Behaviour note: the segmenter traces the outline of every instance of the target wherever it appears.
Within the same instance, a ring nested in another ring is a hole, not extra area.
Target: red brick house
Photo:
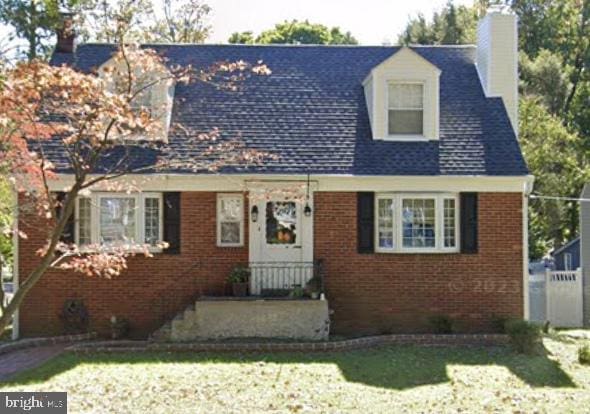
[[[22,336],[59,334],[64,328],[59,316],[67,299],[81,300],[88,311],[91,329],[108,334],[111,316],[129,319],[133,336],[145,338],[201,297],[222,297],[231,293],[226,278],[235,265],[251,265],[250,295],[263,299],[266,291],[293,290],[321,271],[323,300],[330,309],[331,333],[344,334],[429,331],[428,318],[433,315],[449,315],[461,331],[489,331],[493,315],[521,317],[527,313],[524,286],[527,268],[527,234],[526,195],[532,183],[517,141],[517,37],[515,16],[494,11],[481,20],[477,46],[387,47],[341,46],[152,45],[172,65],[207,67],[218,61],[265,61],[273,75],[248,78],[238,93],[217,89],[211,85],[173,85],[157,99],[170,99],[166,122],[180,122],[199,132],[218,127],[223,134],[240,134],[248,146],[277,154],[277,158],[259,166],[221,170],[218,174],[200,174],[179,170],[133,177],[143,186],[138,194],[94,192],[78,201],[70,235],[77,244],[108,243],[127,237],[151,243],[163,239],[171,245],[151,258],[132,258],[125,273],[108,281],[55,270],[44,276],[19,311],[16,331]],[[74,50],[62,38],[51,62],[68,64],[88,73],[108,63],[115,46],[83,43]],[[23,219],[20,224],[29,237],[18,244],[18,272],[23,278],[35,263],[35,252],[44,242],[43,223]],[[182,154],[187,136],[170,130],[164,143]],[[67,161],[53,155],[63,174],[52,184],[57,192],[68,183]],[[136,160],[148,165],[153,154],[138,149]]]

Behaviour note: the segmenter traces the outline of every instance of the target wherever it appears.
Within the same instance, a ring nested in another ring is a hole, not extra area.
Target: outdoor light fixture
[[[251,210],[251,216],[252,222],[257,222],[258,218],[258,207],[255,205],[254,205]]]
[[[308,217],[310,217],[312,213],[312,209],[309,204],[309,200],[310,182],[310,174],[307,174],[307,179],[306,198],[306,203],[303,211],[305,216]]]

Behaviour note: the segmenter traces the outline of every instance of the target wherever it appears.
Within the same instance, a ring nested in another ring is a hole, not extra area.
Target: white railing
[[[582,269],[568,271],[555,271],[547,270],[545,278],[546,308],[547,306],[547,319],[553,325],[559,327],[581,327],[583,323]]]

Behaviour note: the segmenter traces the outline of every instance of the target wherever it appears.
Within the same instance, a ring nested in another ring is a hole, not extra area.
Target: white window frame
[[[242,193],[221,193],[217,195],[216,224],[217,232],[217,247],[240,247],[244,246],[244,222],[245,208],[244,197]],[[221,210],[222,200],[229,200],[236,200],[240,201],[241,213],[239,216],[239,227],[240,231],[238,243],[229,243],[221,241]]]
[[[569,271],[573,270],[573,257],[572,253],[570,253],[566,252],[565,254],[564,252],[564,269],[565,271]]]
[[[163,241],[163,194],[155,192],[136,193],[104,192],[94,192],[89,196],[81,196],[76,199],[75,242],[79,246],[79,220],[80,216],[79,211],[79,202],[80,198],[90,198],[91,202],[90,228],[91,238],[91,245],[98,246],[110,246],[106,243],[100,243],[100,201],[104,198],[135,198],[136,212],[135,217],[136,221],[135,238],[136,236],[135,244],[140,245],[145,244],[145,199],[152,198],[158,199],[159,205],[159,230],[158,240]],[[162,252],[161,248],[151,245],[148,249],[152,252]],[[91,248],[85,248],[85,246],[80,246],[81,250],[91,250]]]
[[[377,193],[375,196],[375,218],[374,223],[375,229],[374,233],[375,252],[380,253],[456,253],[460,251],[460,229],[459,216],[460,212],[459,195],[455,193]],[[435,248],[429,248],[403,247],[403,232],[402,199],[435,199]],[[380,199],[392,199],[394,212],[393,223],[394,244],[393,248],[386,248],[379,246],[379,212],[378,207]],[[455,202],[455,247],[444,247],[444,199],[453,199]]]
[[[385,83],[385,140],[398,141],[424,141],[428,140],[425,135],[426,122],[425,115],[426,93],[426,81],[409,80],[397,79],[393,80],[389,79]],[[390,134],[389,129],[389,102],[390,86],[395,84],[401,84],[406,85],[410,84],[415,85],[422,85],[422,134]]]

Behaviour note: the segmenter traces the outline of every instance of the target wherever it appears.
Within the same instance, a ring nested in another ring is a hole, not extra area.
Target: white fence
[[[579,269],[574,271],[555,271],[547,270],[545,277],[546,311],[546,318],[553,326],[560,327],[579,327],[583,326],[583,304],[582,281],[582,271]]]

